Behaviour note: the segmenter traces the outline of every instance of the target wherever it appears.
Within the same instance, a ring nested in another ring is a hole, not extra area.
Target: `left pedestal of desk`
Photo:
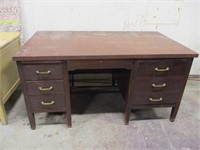
[[[21,35],[17,32],[0,32],[0,119],[2,123],[3,124],[7,124],[7,116],[5,108],[5,104],[9,99],[12,94],[15,90],[19,84],[19,75],[18,75],[16,63],[13,60],[12,62],[12,58],[15,54],[20,48],[20,41],[19,36]]]
[[[17,61],[17,64],[22,85],[23,95],[24,93],[25,102],[26,106],[31,129],[35,129],[36,127],[34,113],[47,112],[66,112],[67,123],[68,127],[71,127],[71,113],[70,100],[69,81],[67,65],[67,62],[57,61],[24,61]]]

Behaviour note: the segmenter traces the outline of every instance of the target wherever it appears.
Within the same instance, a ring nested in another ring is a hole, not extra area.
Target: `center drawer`
[[[53,111],[51,112],[60,111],[65,111],[66,107],[66,105],[64,95],[52,95],[48,96],[30,96],[29,99],[31,103],[31,107],[33,112],[35,111],[36,112],[49,112]]]
[[[64,85],[62,80],[50,80],[48,81],[26,81],[26,83],[28,95],[35,95],[52,94],[64,94]]]
[[[123,68],[130,69],[132,66],[132,60],[72,60],[68,61],[68,68],[69,70],[84,69],[112,69],[116,68],[118,69]]]

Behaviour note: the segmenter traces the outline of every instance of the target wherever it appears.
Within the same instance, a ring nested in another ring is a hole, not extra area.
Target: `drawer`
[[[165,77],[174,76],[182,77],[185,76],[188,70],[188,66],[189,62],[187,59],[164,59],[162,60],[155,60],[139,61],[135,64],[137,64],[137,76],[136,78],[156,77],[163,76]]]
[[[161,91],[163,92],[174,91],[172,92],[177,91],[182,91],[184,88],[185,82],[181,79],[176,79],[160,78],[151,78],[153,79],[148,79],[136,80],[134,83],[135,87],[134,85],[134,91],[137,92],[141,91],[152,92],[161,92]]]
[[[60,64],[42,64],[44,65],[38,64],[40,65],[23,65],[23,68],[25,80],[44,80],[57,79],[61,79],[63,78],[62,71],[62,65]]]
[[[50,94],[63,94],[64,92],[64,88],[63,81],[61,80],[51,80],[49,81],[27,81],[26,83],[28,95],[33,95]]]
[[[30,96],[29,99],[31,103],[31,107],[33,112],[35,111],[36,112],[44,112],[53,111],[51,112],[56,111],[65,111],[66,107],[65,99],[64,95],[52,95],[48,96]]]
[[[72,61],[68,61],[68,68],[69,70],[84,69],[109,69],[116,68],[118,69],[123,68],[130,69],[132,66],[132,61],[130,60],[70,60]]]
[[[132,101],[133,102],[132,104],[133,106],[142,105],[159,105],[170,104],[174,104],[178,101],[180,100],[181,96],[181,94],[179,93],[168,93],[158,92],[156,93],[142,93],[134,94]]]

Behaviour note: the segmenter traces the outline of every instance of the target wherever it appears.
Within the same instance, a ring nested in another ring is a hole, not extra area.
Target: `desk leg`
[[[3,125],[6,125],[7,123],[7,117],[5,109],[4,104],[3,105],[0,101],[0,119]]]
[[[132,104],[131,101],[132,103],[131,93],[130,95],[131,85],[130,86],[131,82],[130,81],[129,86],[126,96],[125,101],[126,104],[125,109],[125,125],[128,125],[129,124],[131,109]]]
[[[35,118],[34,113],[32,113],[28,112],[28,116],[30,125],[32,130],[35,130],[36,128]]]
[[[71,110],[70,95],[69,80],[69,75],[68,71],[67,62],[63,62],[62,66],[64,81],[65,99],[66,97],[66,113],[67,125],[70,129],[72,127],[71,114]]]
[[[175,121],[176,115],[177,115],[180,104],[176,105],[178,106],[172,107],[172,108],[170,116],[170,121],[173,122]]]
[[[30,101],[27,99],[30,99],[26,96],[24,96],[26,108],[29,121],[31,129],[33,130],[37,129],[36,128],[35,116],[34,113],[32,113]],[[23,80],[22,83],[22,89],[24,85],[23,84]]]
[[[125,125],[128,125],[129,124],[130,116],[132,105],[132,95],[133,91],[132,93],[133,89],[133,84],[135,76],[134,73],[134,65],[132,69],[133,70],[131,70],[129,82],[128,88],[125,99],[126,106],[125,109]]]
[[[128,125],[129,123],[130,118],[131,108],[127,105],[129,104],[126,104],[125,113],[125,125]]]
[[[66,106],[67,104],[66,109],[67,109],[66,112],[67,121],[67,125],[70,129],[72,127],[71,118],[71,110],[70,97],[68,94],[66,97]]]

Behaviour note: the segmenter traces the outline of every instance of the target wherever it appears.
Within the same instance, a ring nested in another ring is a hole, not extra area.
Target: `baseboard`
[[[200,78],[200,75],[189,75],[189,78]]]

